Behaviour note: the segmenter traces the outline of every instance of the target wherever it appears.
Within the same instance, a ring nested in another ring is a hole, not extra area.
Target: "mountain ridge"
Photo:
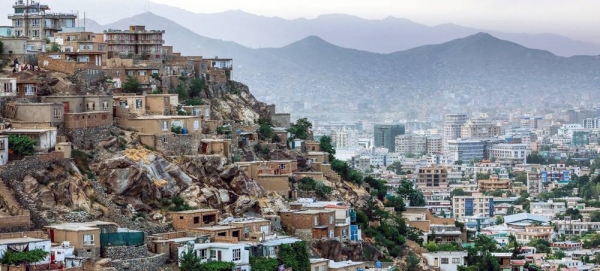
[[[258,98],[269,103],[276,103],[286,110],[304,116],[315,114],[372,114],[400,110],[433,110],[450,110],[483,103],[491,107],[509,104],[518,107],[528,100],[531,107],[547,104],[577,103],[577,96],[564,96],[565,91],[577,91],[578,95],[589,95],[590,99],[599,96],[595,90],[600,83],[600,62],[596,56],[578,56],[568,57],[558,56],[548,51],[528,48],[513,42],[502,40],[488,33],[479,33],[463,38],[443,43],[418,47],[389,54],[381,54],[338,46],[321,37],[311,35],[280,48],[251,49],[233,42],[203,37],[179,25],[175,22],[152,13],[144,13],[103,27],[123,29],[132,24],[144,24],[149,29],[164,29],[166,43],[185,55],[194,55],[230,57],[234,59],[233,79],[247,83]],[[415,103],[432,97],[447,97],[421,104],[419,108],[411,108]],[[480,101],[470,105],[461,104],[468,100]],[[307,101],[313,105],[307,108],[302,105]]]

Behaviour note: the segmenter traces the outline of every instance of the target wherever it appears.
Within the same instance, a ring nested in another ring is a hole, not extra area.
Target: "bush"
[[[277,270],[277,269],[279,265],[278,260],[274,258],[260,257],[251,257],[250,260],[251,269],[255,271],[270,271]]]

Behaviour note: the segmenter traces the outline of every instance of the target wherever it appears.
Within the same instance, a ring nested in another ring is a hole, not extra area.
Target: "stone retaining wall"
[[[128,260],[132,259],[145,258],[149,256],[148,250],[146,246],[133,247],[129,246],[114,246],[110,247],[105,247],[101,255],[105,258],[109,258],[113,260]]]
[[[113,260],[111,263],[112,267],[118,270],[141,271],[158,271],[166,262],[168,258],[166,254],[160,254],[155,256],[135,259],[121,260]]]
[[[41,214],[37,206],[41,202],[32,199],[24,193],[24,186],[23,179],[29,174],[57,165],[61,166],[65,168],[70,168],[72,163],[71,159],[63,159],[63,152],[56,152],[40,156],[27,157],[20,161],[14,162],[3,167],[0,172],[0,177],[5,184],[14,192],[14,196],[17,202],[24,208],[30,211],[31,220],[38,229],[48,225],[49,221],[44,217]]]
[[[92,149],[97,146],[99,142],[110,139],[112,136],[111,132],[114,128],[110,124],[96,127],[84,128],[70,129],[66,129],[65,133],[72,143],[79,148],[86,149]]]

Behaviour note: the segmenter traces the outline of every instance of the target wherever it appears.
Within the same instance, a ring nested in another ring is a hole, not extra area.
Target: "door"
[[[70,106],[69,102],[63,102],[64,111],[65,115],[66,113],[70,113]]]
[[[49,235],[51,242],[54,242],[54,229],[50,229],[49,231]]]
[[[217,257],[218,261],[221,261],[222,257],[222,252],[220,249],[217,253]]]

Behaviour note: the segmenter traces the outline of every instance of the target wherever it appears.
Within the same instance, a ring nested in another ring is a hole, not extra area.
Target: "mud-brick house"
[[[267,191],[272,191],[278,193],[281,197],[289,198],[290,191],[289,178],[298,171],[297,165],[297,161],[289,160],[284,160],[278,161],[274,160],[272,161],[250,162],[238,162],[236,164],[246,175],[254,180],[259,184]]]
[[[27,127],[54,127],[58,129],[62,128],[64,120],[63,106],[59,104],[49,103],[9,103],[5,109],[5,116],[15,122],[14,126]]]
[[[172,223],[175,230],[181,231],[193,229],[201,227],[210,226],[216,225],[219,219],[218,210],[214,209],[195,209],[197,210],[192,210],[176,212],[171,212],[172,218]]]
[[[200,71],[209,83],[225,83],[229,80],[231,80],[231,75],[233,68],[233,59],[215,58],[210,59],[202,59],[200,65]]]
[[[280,212],[281,219],[283,227],[288,233],[303,239],[309,239],[332,238],[336,237],[335,234],[335,211],[331,210],[290,210]]]
[[[17,79],[12,77],[1,77],[0,80],[0,97],[13,97],[17,96]]]
[[[232,151],[231,150],[231,139],[209,139],[205,138],[200,140],[200,145],[199,154],[210,155],[218,154],[222,155],[226,157],[230,160]]]

